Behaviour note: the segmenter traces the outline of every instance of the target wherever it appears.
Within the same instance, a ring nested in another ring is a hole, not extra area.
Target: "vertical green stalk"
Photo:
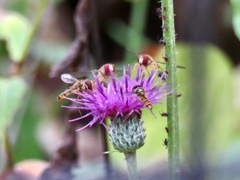
[[[30,47],[32,41],[38,26],[40,23],[42,17],[47,5],[49,0],[42,0],[42,1],[39,6],[37,12],[36,10],[36,15],[30,32],[28,40],[24,49],[21,56],[20,60],[23,61],[26,57]]]
[[[128,179],[131,180],[136,180],[138,179],[137,174],[137,170],[136,155],[136,151],[132,152],[130,152],[124,153],[126,159],[128,172]]]
[[[167,82],[168,86],[168,90],[173,92],[167,96],[167,104],[168,120],[167,124],[169,129],[168,138],[168,150],[169,172],[169,179],[174,180],[179,179],[179,128],[178,111],[177,88],[176,62],[175,35],[174,19],[173,4],[173,0],[162,0],[162,23],[165,27],[163,30],[163,40],[165,43],[165,53],[165,57],[169,58],[166,64],[166,69],[168,72]]]
[[[42,0],[42,1],[39,6],[36,12],[36,15],[33,21],[33,24],[31,28],[30,33],[24,48],[20,57],[19,58],[18,62],[13,65],[13,72],[11,72],[11,75],[17,75],[21,74],[23,63],[25,60],[28,54],[30,47],[30,46],[32,42],[38,26],[39,25],[44,12],[48,4],[48,1],[50,0]]]
[[[12,72],[11,75],[21,75],[22,67],[23,63],[26,59],[31,44],[37,29],[38,25],[39,25],[43,15],[45,9],[46,9],[49,0],[42,0],[36,12],[36,16],[34,18],[33,24],[31,28],[29,36],[22,53],[18,63],[14,64],[15,68],[15,72]],[[6,128],[5,135],[4,134],[5,147],[7,155],[7,167],[10,168],[13,166],[14,160],[14,154],[15,152],[9,138],[9,132],[6,130],[9,128]],[[16,137],[17,140],[20,137]],[[24,95],[26,92],[22,94]],[[19,124],[21,124],[20,122]],[[17,132],[16,134],[18,134]]]
[[[141,47],[143,39],[141,38],[136,38],[135,35],[136,33],[140,35],[137,37],[143,37],[142,33],[143,34],[146,22],[146,16],[148,4],[148,0],[132,0],[132,6],[130,18],[130,26],[128,34],[128,41],[126,47],[135,52],[138,53]],[[132,54],[127,51],[126,52],[124,60],[131,60],[132,56]]]

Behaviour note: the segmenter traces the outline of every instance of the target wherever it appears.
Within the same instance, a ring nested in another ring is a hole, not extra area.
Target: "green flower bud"
[[[125,153],[130,152],[135,152],[135,151],[143,146],[146,135],[145,134],[145,130],[143,127],[143,122],[144,121],[140,120],[140,116],[136,113],[133,113],[128,119],[124,120],[124,117],[120,116],[117,117],[110,125],[109,129],[109,133],[110,141],[112,142],[113,146],[117,151]]]

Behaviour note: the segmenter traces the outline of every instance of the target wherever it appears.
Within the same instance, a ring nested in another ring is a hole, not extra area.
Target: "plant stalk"
[[[169,58],[166,62],[166,69],[168,73],[167,80],[168,91],[173,91],[167,97],[167,106],[168,118],[167,122],[169,131],[168,134],[168,151],[169,173],[169,179],[174,180],[179,179],[179,130],[178,109],[177,90],[176,57],[175,33],[174,21],[173,0],[162,0],[162,5],[161,10],[162,16],[162,25],[164,26],[163,31],[163,46],[165,46],[165,57]]]
[[[144,30],[146,22],[146,17],[148,5],[148,0],[137,0],[139,1],[133,0],[132,3],[132,7],[131,11],[130,20],[129,26],[130,26],[128,33],[128,39],[126,47],[136,53],[139,53],[143,40],[142,38],[137,38],[139,37],[143,37]],[[132,61],[132,54],[128,51],[124,52],[126,53],[124,59],[128,61]],[[141,36],[136,37],[135,35],[136,33]]]
[[[137,171],[136,156],[136,151],[132,152],[124,153],[126,160],[127,163],[128,177],[129,180],[138,180]]]
[[[28,40],[24,49],[21,56],[20,61],[24,61],[27,55],[30,48],[30,46],[31,44],[37,29],[38,25],[39,25],[44,12],[48,4],[48,1],[50,0],[42,0],[39,7],[38,8],[37,12],[36,13],[35,20],[34,18],[33,24],[31,28],[31,29]]]

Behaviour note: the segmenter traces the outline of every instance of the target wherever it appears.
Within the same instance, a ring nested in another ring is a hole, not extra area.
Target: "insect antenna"
[[[127,50],[133,54],[137,56],[139,56],[137,53],[127,48],[125,49]]]

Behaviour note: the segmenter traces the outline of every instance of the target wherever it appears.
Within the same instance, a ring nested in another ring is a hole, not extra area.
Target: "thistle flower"
[[[103,124],[108,131],[110,140],[117,151],[124,153],[126,159],[129,179],[136,180],[137,178],[136,155],[136,150],[140,148],[144,145],[145,136],[145,130],[143,127],[143,120],[141,120],[142,110],[144,108],[148,108],[153,114],[152,109],[152,104],[161,104],[160,100],[170,92],[164,93],[166,89],[166,84],[162,82],[165,74],[158,78],[158,73],[153,69],[147,78],[140,67],[138,69],[135,77],[131,77],[131,68],[129,64],[127,69],[123,69],[123,77],[117,77],[111,74],[111,78],[106,86],[100,82],[96,75],[94,78],[96,85],[91,91],[86,91],[78,92],[77,95],[82,98],[67,98],[79,105],[76,107],[67,107],[70,108],[77,108],[91,111],[84,116],[79,117],[75,119],[70,120],[70,122],[80,120],[90,115],[94,117],[88,124],[77,130],[81,130],[87,127],[91,127],[96,122]],[[108,128],[104,121],[106,118],[110,118],[111,122]],[[156,77],[158,80],[154,81]]]
[[[87,127],[91,127],[95,123],[99,123],[104,125],[107,130],[108,128],[104,123],[104,119],[109,118],[113,121],[118,117],[121,117],[123,121],[125,121],[134,114],[138,114],[140,118],[142,114],[141,109],[147,108],[142,100],[133,91],[133,87],[138,85],[142,87],[145,91],[145,95],[148,100],[151,104],[161,104],[160,100],[169,93],[165,93],[166,87],[165,83],[162,84],[162,80],[163,76],[158,77],[156,71],[152,70],[147,78],[141,68],[138,68],[137,72],[136,77],[132,77],[130,64],[127,70],[124,66],[122,77],[117,77],[111,74],[111,78],[105,87],[104,83],[100,83],[98,79],[94,74],[94,78],[96,85],[93,89],[93,91],[86,91],[75,93],[82,98],[66,98],[74,102],[79,106],[75,107],[69,106],[66,108],[73,108],[89,110],[90,112],[83,116],[70,120],[70,122],[80,120],[88,116],[93,116],[93,119],[88,124],[81,128],[76,131],[79,131]],[[159,80],[154,81],[156,77]]]

